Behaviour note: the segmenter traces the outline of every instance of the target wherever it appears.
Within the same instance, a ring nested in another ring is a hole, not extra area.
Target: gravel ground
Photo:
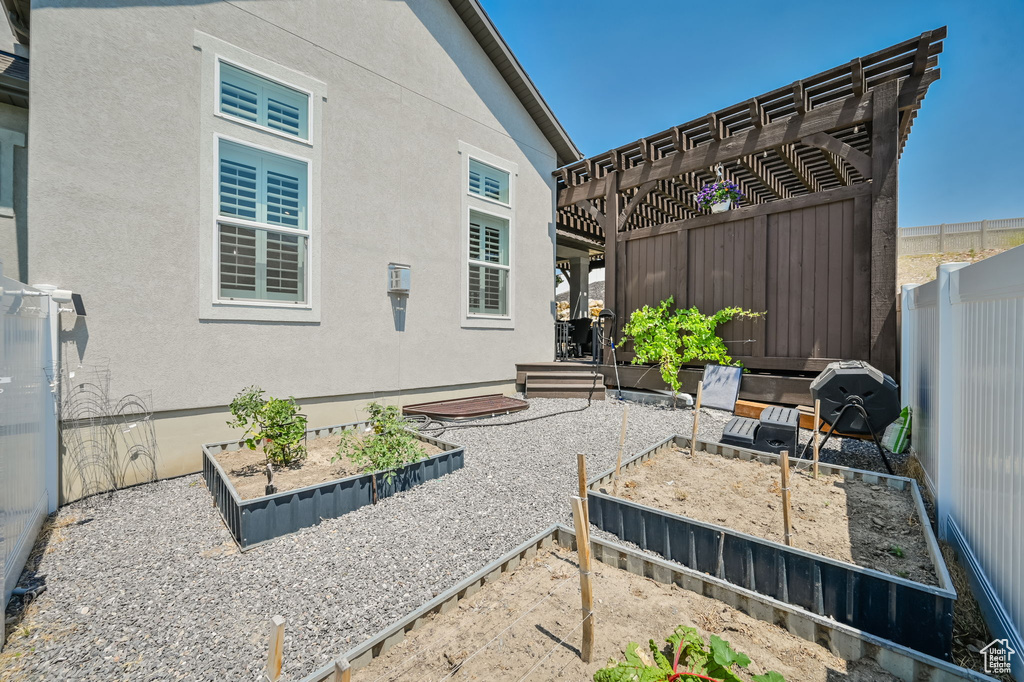
[[[198,474],[86,499],[61,509],[38,544],[34,572],[23,575],[23,585],[45,581],[48,589],[22,614],[8,612],[10,638],[0,658],[0,679],[53,680],[258,680],[263,670],[271,615],[286,617],[284,679],[298,679],[412,610],[556,521],[571,522],[567,497],[576,490],[575,453],[586,452],[591,475],[614,464],[623,404],[611,400],[594,402],[588,409],[530,422],[487,428],[449,429],[441,438],[467,446],[466,468],[374,505],[239,554]],[[693,410],[631,406],[626,452],[633,454],[674,433],[690,433]],[[878,470],[880,464],[871,444],[836,439],[821,459]],[[499,424],[586,406],[586,400],[534,400],[529,411],[473,424]],[[730,414],[704,409],[701,420],[701,436],[717,440]]]

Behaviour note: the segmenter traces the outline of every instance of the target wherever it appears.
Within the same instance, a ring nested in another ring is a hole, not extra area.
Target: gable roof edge
[[[582,159],[582,154],[563,127],[501,35],[490,18],[477,0],[448,0],[452,6],[481,46],[557,153],[557,165],[561,166]]]

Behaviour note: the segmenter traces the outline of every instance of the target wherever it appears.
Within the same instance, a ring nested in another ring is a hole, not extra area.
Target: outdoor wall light
[[[411,266],[405,264],[389,263],[388,268],[387,293],[392,294],[407,295],[410,293],[411,279]]]

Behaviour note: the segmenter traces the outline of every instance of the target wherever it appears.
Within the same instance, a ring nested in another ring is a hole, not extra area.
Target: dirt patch
[[[818,646],[771,624],[756,620],[720,602],[670,585],[665,585],[597,562],[593,564],[596,634],[593,661],[585,665],[578,656],[581,643],[579,580],[575,553],[558,549],[542,552],[509,575],[487,585],[446,614],[437,615],[367,667],[355,672],[354,679],[360,682],[419,679],[438,680],[456,672],[455,680],[517,680],[527,677],[538,680],[588,680],[612,658],[620,659],[629,641],[639,642],[646,652],[649,638],[661,643],[679,625],[694,627],[706,638],[715,633],[753,661],[741,678],[775,669],[791,682],[888,682],[898,680],[867,659],[850,664]]]
[[[363,472],[346,457],[331,462],[341,441],[341,434],[307,441],[307,456],[292,466],[275,468],[274,481],[279,493],[286,491],[335,480]],[[266,459],[261,446],[255,450],[243,449],[216,454],[216,459],[224,469],[242,500],[254,499],[265,495],[266,477]],[[441,448],[429,443],[419,441],[427,457],[442,453]]]
[[[791,515],[794,547],[930,585],[939,585],[910,491],[823,475],[814,481],[808,469],[791,468]],[[698,451],[692,459],[687,449],[671,448],[623,472],[618,496],[631,501],[777,542],[783,542],[783,522],[779,467],[754,461],[738,460]]]
[[[923,284],[936,279],[936,269],[941,263],[960,262],[974,263],[1002,252],[1006,249],[987,249],[985,250],[971,250],[963,252],[949,252],[938,254],[908,255],[899,257],[897,269],[897,284],[899,288],[904,284]]]

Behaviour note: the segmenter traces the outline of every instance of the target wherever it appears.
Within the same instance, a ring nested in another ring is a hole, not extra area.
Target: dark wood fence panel
[[[816,205],[811,198],[771,204],[769,209],[727,212],[717,220],[704,217],[669,225],[664,230],[626,237],[619,242],[621,290],[616,297],[627,317],[634,310],[674,295],[678,307],[696,306],[706,314],[732,305],[767,313],[763,319],[733,321],[719,328],[733,355],[753,369],[817,371],[832,359],[870,359],[871,233],[870,201],[848,192],[840,196],[821,195]]]

